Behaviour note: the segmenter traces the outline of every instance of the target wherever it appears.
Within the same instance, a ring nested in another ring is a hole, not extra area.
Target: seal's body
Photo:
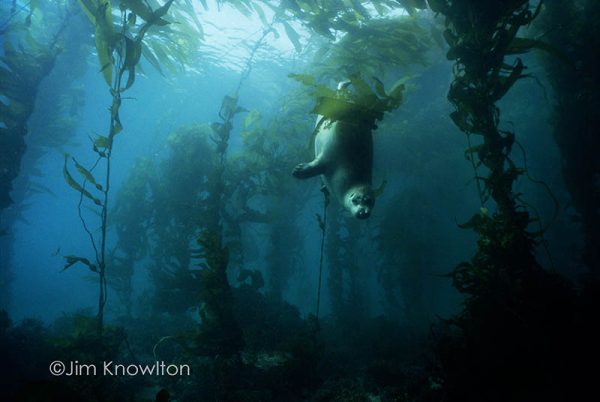
[[[329,192],[354,216],[360,219],[365,219],[369,217],[374,204],[374,196],[372,188],[373,143],[371,129],[358,123],[343,121],[335,121],[319,116],[317,123],[317,133],[315,139],[315,160],[297,165],[292,174],[297,178],[303,179],[315,176],[320,174]]]

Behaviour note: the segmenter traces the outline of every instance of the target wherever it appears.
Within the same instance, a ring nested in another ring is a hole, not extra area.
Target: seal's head
[[[350,211],[353,216],[359,219],[365,219],[370,216],[375,200],[375,196],[372,188],[368,185],[354,186],[349,190],[347,192],[344,198],[344,205],[347,210]]]

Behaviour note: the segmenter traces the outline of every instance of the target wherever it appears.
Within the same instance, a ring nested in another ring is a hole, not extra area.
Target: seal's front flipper
[[[325,169],[325,164],[321,163],[316,159],[308,163],[301,163],[297,165],[294,169],[292,173],[293,176],[300,179],[304,179],[312,177],[324,173]]]

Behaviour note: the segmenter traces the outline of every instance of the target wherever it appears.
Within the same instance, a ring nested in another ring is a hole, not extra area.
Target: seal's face
[[[370,216],[374,203],[375,199],[373,191],[369,186],[362,186],[360,187],[356,187],[347,192],[345,202],[345,206],[351,213],[355,217],[359,219],[366,219]]]

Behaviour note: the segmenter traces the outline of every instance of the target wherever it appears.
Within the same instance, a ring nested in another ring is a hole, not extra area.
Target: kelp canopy
[[[598,58],[585,44],[598,43],[597,2],[418,0],[50,0],[2,3],[3,51],[0,55],[0,175],[2,307],[0,314],[0,352],[15,364],[1,382],[9,400],[286,401],[426,401],[582,400],[594,388],[594,371],[585,369],[599,352],[594,318],[598,312],[597,248],[598,186],[594,110],[597,105]],[[290,172],[299,161],[311,159],[317,114],[333,120],[351,120],[374,134],[378,211],[368,223],[352,221],[319,191],[319,181],[294,182]],[[53,376],[46,368],[54,360],[92,364],[114,360],[138,367],[150,362],[190,366],[190,376]]]

